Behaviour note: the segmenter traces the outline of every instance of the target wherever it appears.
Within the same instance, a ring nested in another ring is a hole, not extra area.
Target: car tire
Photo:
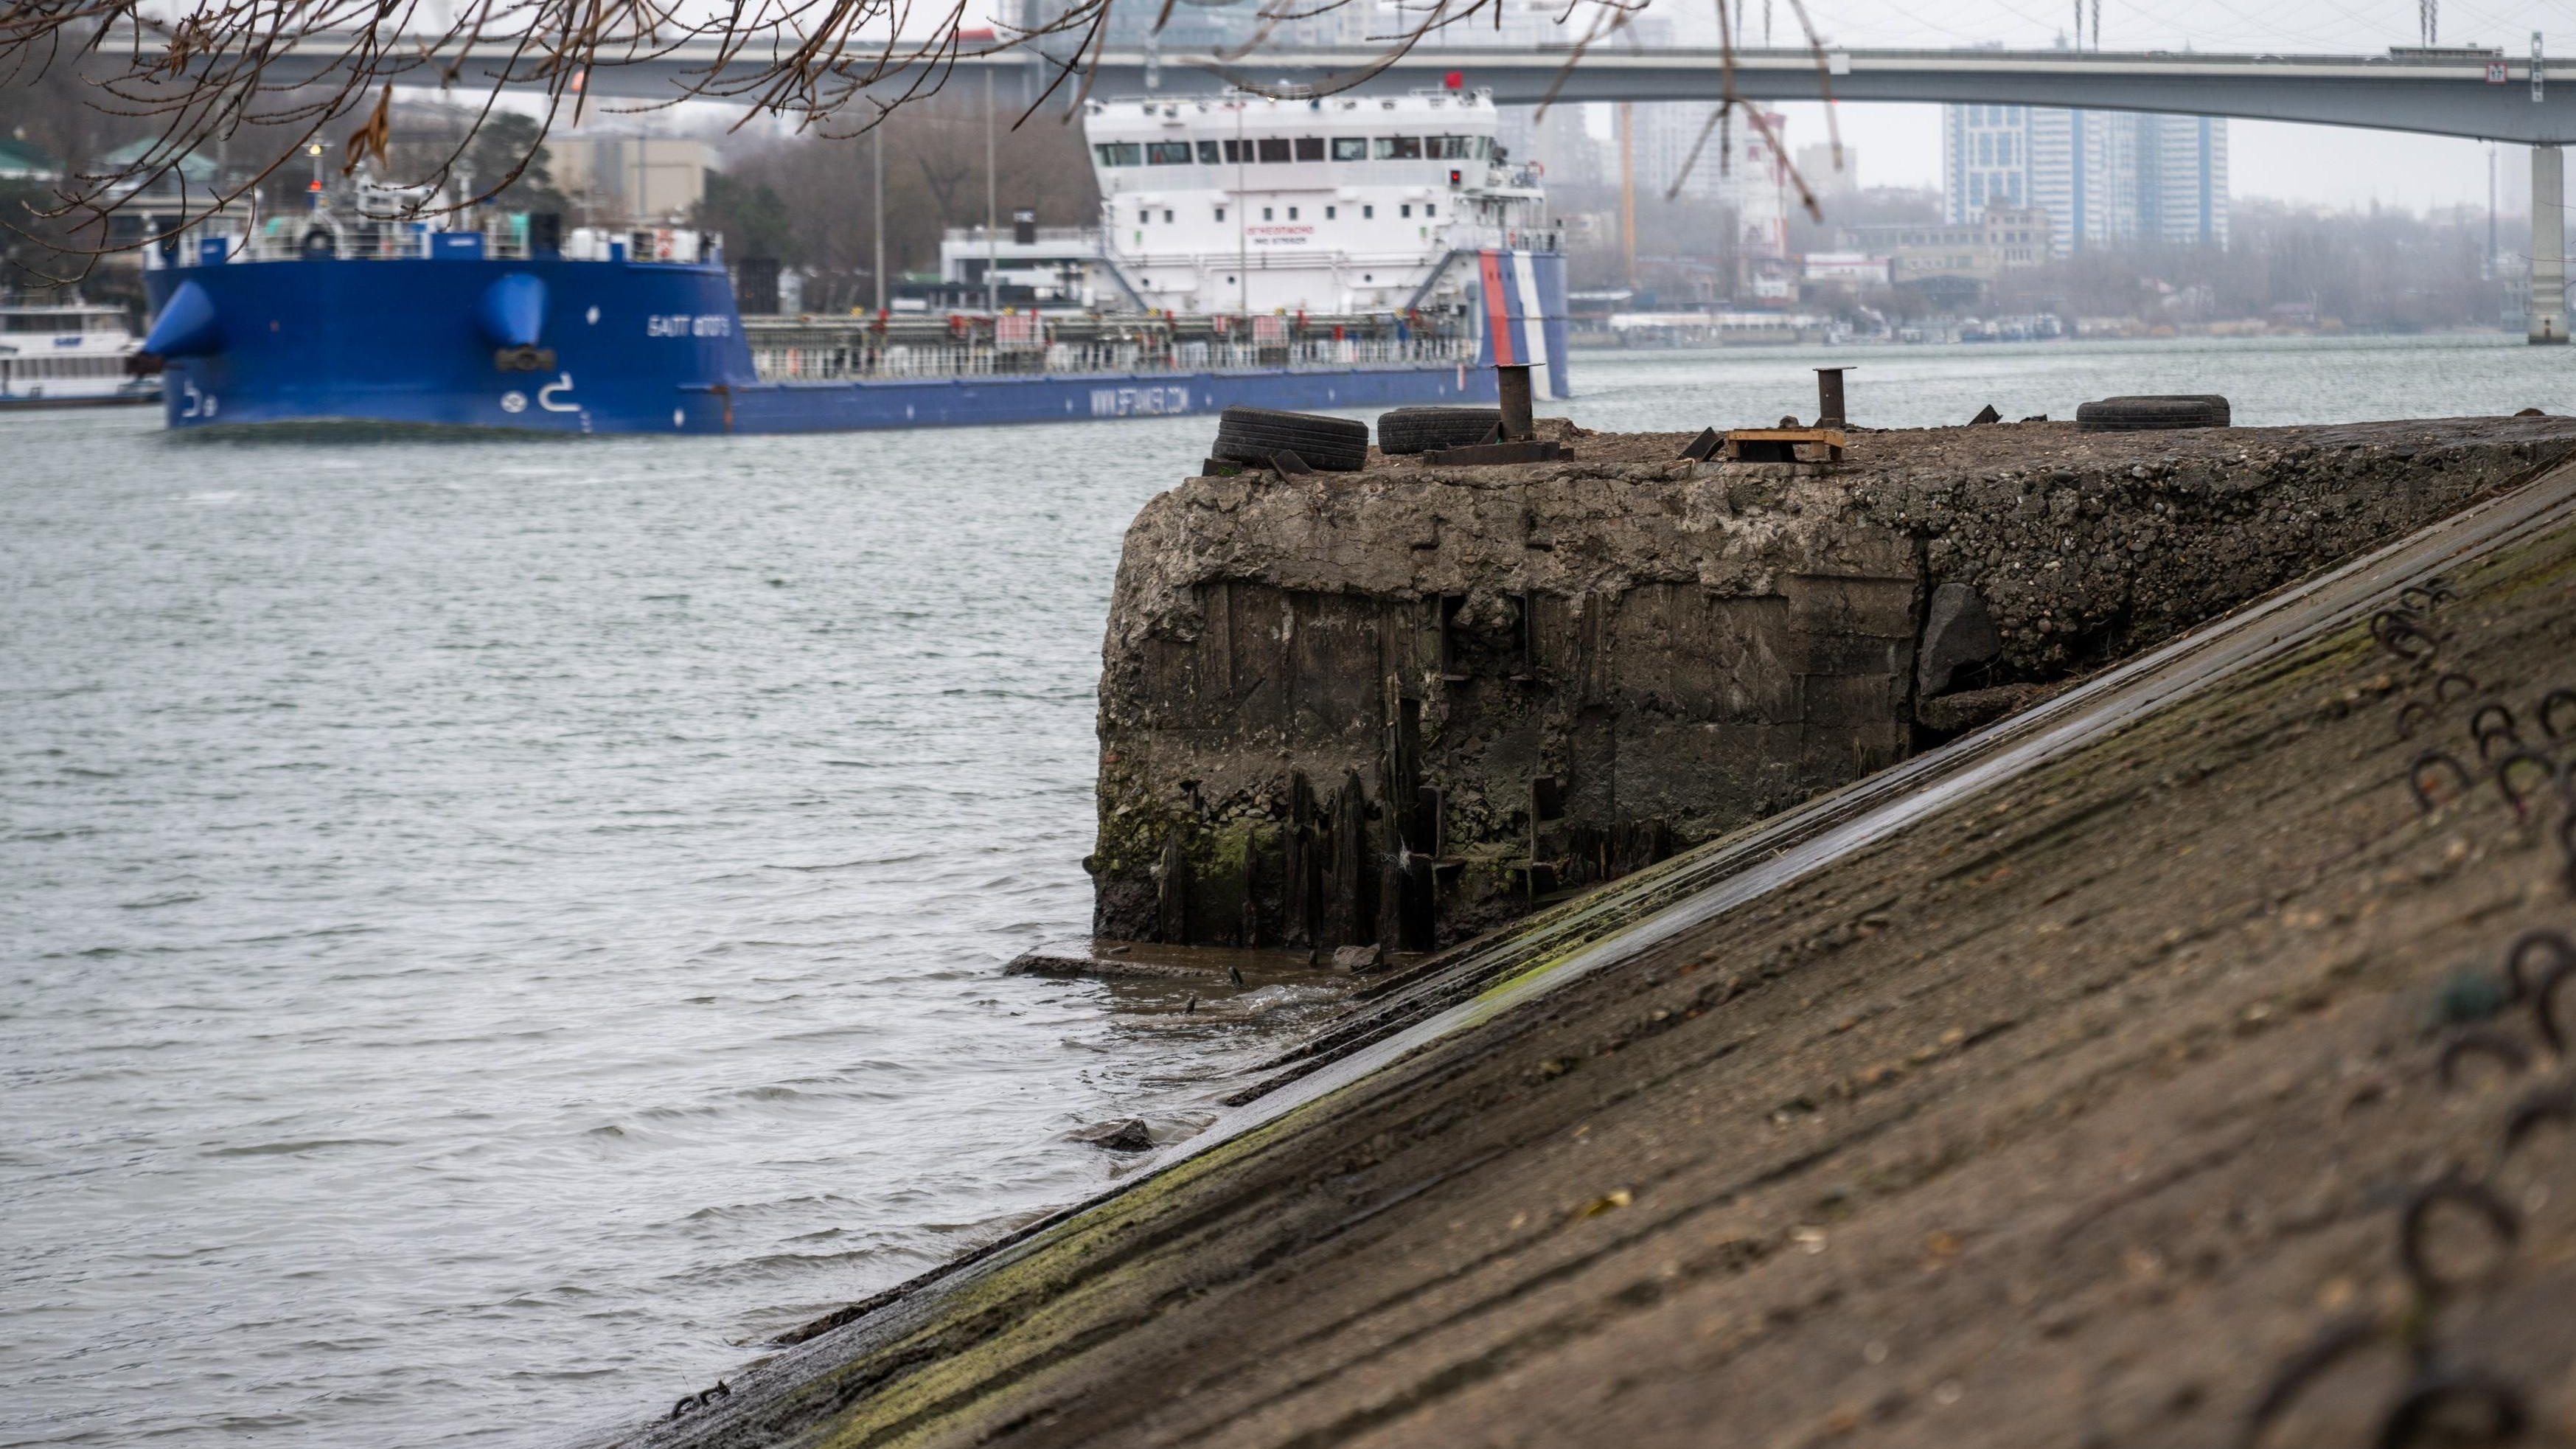
[[[1482,443],[1497,430],[1500,420],[1499,408],[1421,406],[1398,408],[1379,415],[1376,428],[1379,449],[1388,455],[1413,454]]]
[[[2076,420],[2083,431],[2166,430],[2231,426],[2231,409],[2227,398],[2220,395],[2141,395],[2115,397],[2079,404]]]
[[[1311,469],[1342,472],[1359,471],[1366,465],[1369,431],[1364,422],[1336,417],[1236,406],[1222,410],[1213,456],[1222,460],[1266,465],[1281,451],[1294,451]]]

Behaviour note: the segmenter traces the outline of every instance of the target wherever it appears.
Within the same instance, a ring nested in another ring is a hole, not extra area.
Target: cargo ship
[[[1528,364],[1540,396],[1567,397],[1564,266],[1535,172],[1498,148],[1490,96],[1445,90],[1393,97],[1285,101],[1251,96],[1090,102],[1084,124],[1102,200],[1097,227],[1042,238],[1029,223],[964,243],[965,287],[999,299],[1006,277],[1055,279],[1030,307],[747,318],[719,238],[673,227],[562,227],[559,218],[523,214],[396,221],[380,196],[337,208],[317,190],[310,210],[182,237],[146,258],[154,321],[141,352],[162,370],[165,415],[172,428],[330,420],[587,433],[763,433],[1038,422],[1211,412],[1236,403],[1303,410],[1493,400],[1495,363]]]

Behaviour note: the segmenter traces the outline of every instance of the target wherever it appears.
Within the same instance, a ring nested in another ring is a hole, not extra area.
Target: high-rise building
[[[2225,121],[2213,118],[1990,105],[1947,106],[1944,124],[1944,206],[1947,221],[1964,225],[1990,207],[2033,205],[2048,211],[2059,256],[2095,247],[2135,243],[2225,246],[2227,242],[2227,158]]]
[[[2024,106],[1982,105],[1948,105],[1944,116],[1943,179],[1945,220],[1955,226],[1972,222],[1990,206],[2018,207],[2027,204],[2031,195],[2033,110]]]
[[[1816,143],[1799,147],[1795,152],[1797,169],[1810,190],[1820,201],[1835,200],[1852,195],[1860,189],[1858,149],[1847,144],[1840,147],[1840,165],[1836,165],[1836,148],[1829,143]]]
[[[1737,245],[1743,254],[1777,257],[1787,255],[1787,217],[1796,200],[1784,154],[1776,153],[1760,128],[1740,112],[1727,125],[1709,126],[1715,107],[1668,103],[1635,107],[1637,176],[1641,192],[1650,186],[1656,196],[1670,192],[1681,199],[1724,205],[1734,213]],[[1762,113],[1772,137],[1787,145],[1787,116],[1774,110]]]
[[[2170,245],[2199,245],[2223,248],[2227,245],[2227,136],[2225,120],[2205,117],[2140,115],[2133,118],[2141,127],[2139,198],[2141,236]]]
[[[1604,158],[1605,147],[1590,132],[1586,104],[1561,104],[1550,107],[1542,119],[1534,106],[1497,107],[1497,139],[1515,162],[1537,163],[1549,179],[1570,178],[1578,182],[1600,183],[1607,166],[1610,180],[1615,181],[1615,157]]]

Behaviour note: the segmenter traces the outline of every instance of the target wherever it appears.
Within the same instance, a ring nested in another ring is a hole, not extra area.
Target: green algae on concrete
[[[1566,889],[1617,878],[1903,758],[1926,744],[1914,667],[1934,592],[1963,588],[1989,617],[2000,652],[1966,664],[1978,685],[2037,689],[2133,655],[2258,594],[2517,482],[2576,448],[2576,421],[2539,417],[2093,435],[2061,425],[1858,432],[1840,469],[1682,461],[1680,436],[1595,434],[1551,424],[1574,451],[1570,462],[1475,470],[1379,458],[1363,474],[1194,478],[1149,503],[1129,532],[1104,646],[1094,933],[1126,940],[1420,951],[1466,938]],[[1239,854],[1202,837],[1266,823]],[[1962,705],[1932,718],[1990,719],[1991,708]]]

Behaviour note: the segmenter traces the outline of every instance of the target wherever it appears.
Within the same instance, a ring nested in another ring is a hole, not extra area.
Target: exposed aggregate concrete
[[[1104,644],[1095,929],[1102,937],[1205,943],[1428,948],[1494,925],[1552,890],[1612,878],[1875,770],[2071,675],[2138,653],[2264,592],[2466,505],[2576,452],[2576,418],[2526,417],[2101,434],[2047,423],[1850,433],[1849,457],[1832,467],[1681,460],[1689,434],[1594,434],[1557,419],[1541,428],[1575,450],[1571,462],[1465,469],[1376,456],[1362,473],[1195,478],[1149,502],[1129,531]],[[1947,584],[1973,590],[1995,629],[1996,657],[1946,674],[1947,698],[1917,697],[1913,662],[1929,602]]]

